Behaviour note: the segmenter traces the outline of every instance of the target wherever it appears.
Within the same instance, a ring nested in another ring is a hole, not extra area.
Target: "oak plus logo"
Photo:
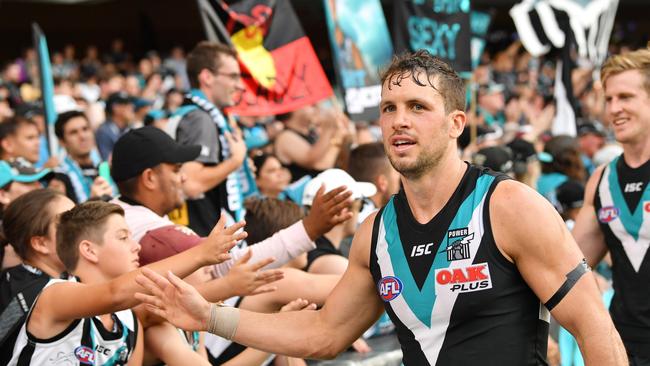
[[[480,263],[463,267],[437,269],[435,272],[436,290],[436,294],[440,294],[444,291],[448,291],[456,293],[462,293],[486,290],[492,288],[492,285],[488,263]]]

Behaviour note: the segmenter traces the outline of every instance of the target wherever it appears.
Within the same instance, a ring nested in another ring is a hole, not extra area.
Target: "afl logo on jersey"
[[[92,349],[84,346],[80,346],[75,349],[74,353],[77,359],[78,359],[80,363],[90,365],[94,365],[94,362],[95,358],[94,353]]]
[[[378,288],[380,296],[384,302],[388,302],[393,300],[398,297],[401,293],[403,288],[403,284],[399,278],[392,276],[386,276],[381,279],[378,284]]]
[[[598,218],[601,223],[608,223],[614,220],[619,217],[620,211],[620,209],[614,206],[606,206],[608,207],[603,207],[599,209],[598,214]]]

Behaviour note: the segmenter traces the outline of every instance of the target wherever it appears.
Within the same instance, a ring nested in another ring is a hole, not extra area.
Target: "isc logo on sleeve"
[[[436,269],[435,273],[436,289],[436,294],[440,294],[444,291],[450,291],[456,293],[461,293],[485,290],[492,288],[492,284],[490,276],[489,267],[487,263],[481,263],[465,267]]]

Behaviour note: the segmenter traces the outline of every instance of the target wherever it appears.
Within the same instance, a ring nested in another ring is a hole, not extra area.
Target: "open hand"
[[[267,286],[268,284],[279,280],[284,277],[282,270],[278,269],[260,271],[261,269],[275,260],[274,258],[266,258],[254,263],[248,263],[252,255],[250,248],[233,266],[224,278],[227,282],[233,294],[237,296],[255,295],[273,291],[278,288],[274,286]]]
[[[142,273],[136,277],[136,282],[151,294],[135,293],[135,298],[144,303],[150,312],[165,319],[176,327],[190,331],[203,331],[207,330],[207,325],[210,313],[210,304],[200,295],[196,289],[176,276],[170,271],[167,272],[166,278],[143,266]]]
[[[308,215],[303,218],[303,224],[308,235],[312,241],[328,232],[335,226],[351,218],[352,214],[348,209],[352,202],[350,198],[353,194],[344,186],[339,187],[323,195],[325,187],[321,186],[317,192]]]
[[[211,265],[220,263],[231,258],[229,253],[229,250],[235,246],[237,242],[246,238],[247,234],[245,231],[237,232],[245,226],[245,221],[241,221],[234,224],[227,228],[225,228],[226,219],[224,214],[221,214],[220,218],[208,237],[203,240],[200,244],[204,250],[203,257],[206,261],[205,265]]]

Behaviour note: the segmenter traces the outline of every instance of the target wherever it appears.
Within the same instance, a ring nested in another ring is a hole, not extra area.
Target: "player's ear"
[[[93,242],[85,239],[80,242],[79,247],[79,259],[83,258],[88,261],[92,263],[97,264],[99,260],[98,249],[98,245]]]
[[[465,127],[467,121],[467,117],[464,111],[456,110],[450,113],[446,116],[448,117],[450,124],[449,134],[451,138],[456,139],[461,135]]]

